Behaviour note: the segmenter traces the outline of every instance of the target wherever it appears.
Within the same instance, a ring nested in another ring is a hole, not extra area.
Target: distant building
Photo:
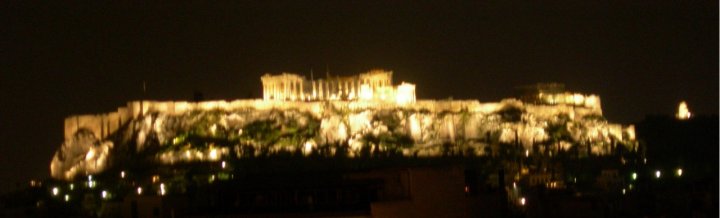
[[[394,86],[392,80],[392,71],[378,70],[373,70],[354,76],[341,77],[337,76],[333,77],[329,76],[323,79],[307,79],[303,76],[291,73],[283,73],[275,75],[267,74],[261,77],[263,88],[263,100],[298,101],[337,100],[354,100],[377,101],[384,101],[395,102],[399,104],[415,103],[415,84],[402,82],[399,86]]]
[[[676,118],[681,120],[685,120],[689,119],[692,115],[688,108],[688,107],[685,101],[681,101],[678,107],[678,111],[676,115]]]

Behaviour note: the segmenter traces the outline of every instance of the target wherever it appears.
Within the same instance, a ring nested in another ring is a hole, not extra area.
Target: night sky
[[[317,78],[329,70],[330,75],[353,75],[376,67],[394,71],[395,82],[407,81],[417,84],[417,97],[423,99],[476,99],[482,102],[496,101],[515,95],[515,87],[540,82],[562,82],[569,90],[600,95],[605,115],[610,121],[628,124],[639,121],[647,114],[673,114],[680,100],[686,100],[695,114],[718,114],[718,0],[707,1],[554,1],[550,4],[537,1],[459,2],[374,2],[352,1],[312,2],[291,1],[262,4],[250,2],[217,3],[209,5],[192,3],[148,4],[115,3],[111,5],[93,2],[40,4],[23,1],[2,1],[0,8],[0,191],[11,189],[31,178],[49,177],[49,164],[53,154],[63,141],[63,119],[69,115],[110,112],[132,100],[190,100],[194,91],[201,91],[207,99],[261,98],[261,87],[259,76],[267,72],[295,72],[309,76],[312,68]],[[147,93],[142,94],[143,81],[147,81]]]

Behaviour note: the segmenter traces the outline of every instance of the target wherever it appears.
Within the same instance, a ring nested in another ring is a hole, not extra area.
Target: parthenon
[[[411,103],[415,101],[415,85],[413,84],[404,82],[397,86],[393,86],[392,79],[392,71],[378,70],[373,70],[354,76],[328,76],[322,79],[314,79],[308,80],[303,76],[291,73],[283,73],[275,75],[266,74],[261,77],[263,88],[263,100],[298,101],[339,100],[387,101],[402,104]]]

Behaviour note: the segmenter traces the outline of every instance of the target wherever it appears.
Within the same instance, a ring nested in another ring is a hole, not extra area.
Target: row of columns
[[[266,100],[271,100],[269,99],[278,100],[291,100],[300,99],[304,98],[304,91],[303,82],[300,80],[291,80],[286,79],[278,81],[278,80],[268,82],[263,85],[263,95]]]
[[[311,81],[312,91],[311,95],[305,95],[303,80],[298,78],[289,78],[285,76],[263,79],[263,95],[265,100],[325,100],[330,99],[334,96],[338,99],[342,97],[351,98],[357,98],[362,84],[367,84],[371,90],[375,90],[381,87],[390,86],[389,81],[384,80],[362,79],[348,79],[326,80],[321,79]]]

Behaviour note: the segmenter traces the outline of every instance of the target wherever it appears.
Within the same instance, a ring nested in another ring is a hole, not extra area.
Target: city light
[[[622,194],[625,195],[626,194],[626,190],[624,187],[622,190]]]
[[[657,170],[655,173],[655,177],[659,179],[661,176],[661,171]]]
[[[160,186],[160,195],[163,196],[166,194],[165,186],[164,183],[161,183]]]
[[[138,195],[141,195],[143,191],[142,188],[143,187],[138,187],[136,191]]]
[[[211,160],[215,160],[218,159],[218,154],[216,149],[212,148],[209,153],[209,155],[208,155]]]
[[[225,169],[226,167],[226,163],[227,162],[223,161],[221,163],[221,168]]]
[[[107,191],[103,190],[101,193],[101,197],[104,199],[107,199],[108,195]]]
[[[676,174],[678,177],[682,176],[683,172],[683,171],[680,167],[678,170],[677,168]]]
[[[526,203],[526,201],[525,197],[521,197],[520,199],[520,203],[523,207]]]
[[[687,105],[685,101],[681,101],[678,107],[678,111],[676,115],[676,118],[682,120],[686,120],[690,118],[691,118],[692,114],[689,110]]]
[[[631,176],[632,180],[637,180],[637,173],[635,172],[633,172]]]
[[[59,188],[55,187],[53,187],[52,190],[52,194],[53,196],[57,196],[59,193]]]
[[[69,188],[70,190],[74,190],[74,184],[70,183],[72,184],[69,184]]]
[[[121,171],[120,176],[121,178],[125,178],[125,171]]]
[[[65,194],[64,197],[65,202],[67,202],[71,199],[70,198],[69,194]]]

